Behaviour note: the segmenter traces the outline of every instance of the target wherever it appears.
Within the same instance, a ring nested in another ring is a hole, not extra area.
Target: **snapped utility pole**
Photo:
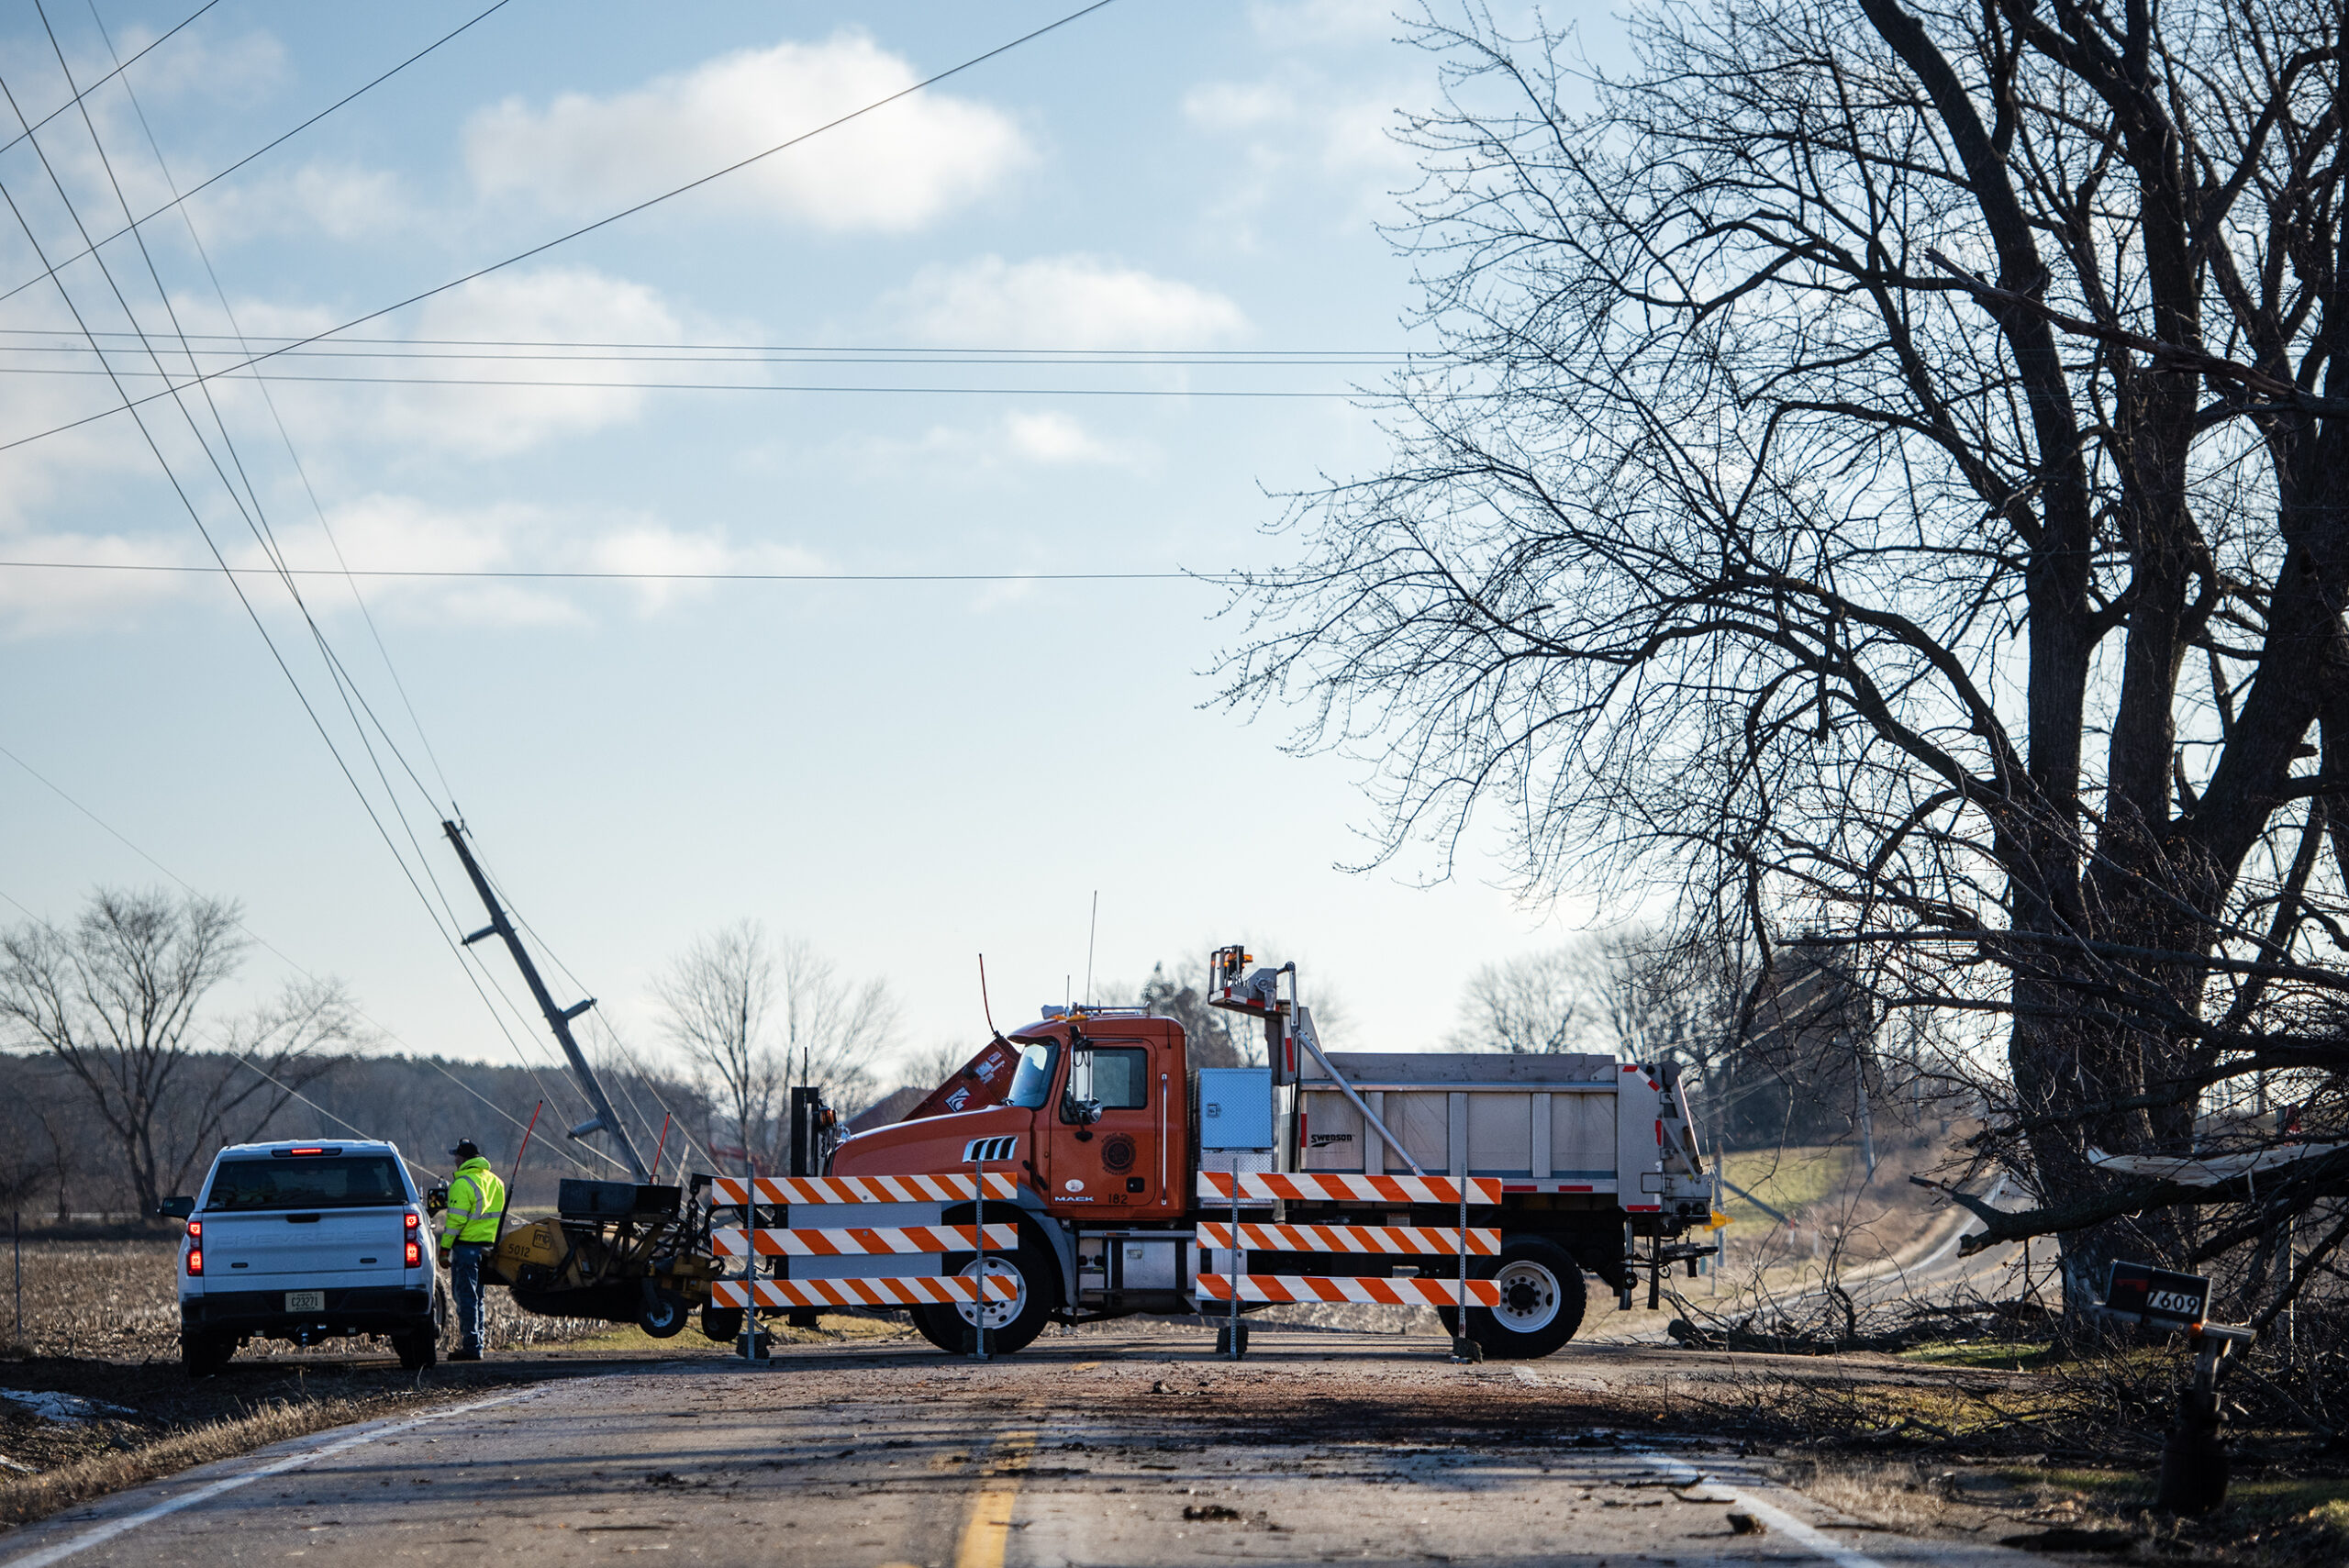
[[[569,1022],[596,1005],[592,996],[565,1010],[555,1004],[535,965],[466,843],[462,827],[445,819],[441,825],[490,916],[492,924],[463,938],[468,946],[494,935],[502,938],[562,1050],[596,1115],[568,1132],[574,1140],[598,1130],[609,1132],[638,1184],[649,1184],[652,1178],[610,1105],[596,1076],[576,1042]]]

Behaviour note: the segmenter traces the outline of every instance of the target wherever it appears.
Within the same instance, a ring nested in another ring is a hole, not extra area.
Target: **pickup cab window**
[[[215,1174],[205,1207],[207,1211],[313,1209],[393,1206],[412,1201],[395,1158],[385,1153],[223,1161]]]

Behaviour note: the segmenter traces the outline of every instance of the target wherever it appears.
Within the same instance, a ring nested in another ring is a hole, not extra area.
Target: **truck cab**
[[[844,1176],[970,1170],[982,1161],[989,1170],[1016,1171],[1040,1200],[1040,1211],[1073,1222],[1182,1221],[1189,1207],[1185,1184],[1188,1159],[1189,1098],[1184,1033],[1175,1021],[1134,1011],[1101,1010],[1033,1024],[1006,1037],[1018,1052],[1017,1065],[998,1104],[879,1128],[844,1140],[830,1161],[829,1173]]]
[[[422,1197],[395,1145],[367,1140],[290,1141],[230,1145],[217,1155],[196,1196],[168,1199],[162,1212],[186,1223],[178,1262],[183,1361],[193,1375],[215,1372],[253,1338],[279,1339],[305,1345],[333,1338],[385,1335],[409,1370],[433,1364],[445,1310]]]

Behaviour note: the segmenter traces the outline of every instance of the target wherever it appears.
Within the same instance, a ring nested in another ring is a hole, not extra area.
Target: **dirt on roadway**
[[[1723,1420],[1681,1396],[1706,1368],[1688,1353],[1577,1346],[1539,1363],[1451,1364],[1440,1340],[1302,1332],[1262,1332],[1242,1362],[1216,1360],[1204,1336],[1134,1331],[1048,1336],[1014,1359],[980,1364],[900,1344],[782,1347],[765,1368],[704,1354],[656,1362],[579,1362],[501,1386],[446,1386],[436,1407],[296,1440],[174,1475],[0,1536],[0,1568],[326,1560],[471,1565],[490,1555],[555,1567],[658,1555],[671,1562],[1004,1568],[1006,1564],[1250,1562],[1675,1564],[1831,1562],[1842,1567],[2034,1562],[1994,1544],[2006,1530],[1993,1498],[1974,1525],[1954,1517],[1896,1534],[1773,1484]]]

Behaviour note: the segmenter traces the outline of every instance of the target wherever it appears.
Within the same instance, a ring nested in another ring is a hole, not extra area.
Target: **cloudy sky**
[[[638,6],[516,0],[175,207],[171,204],[473,18],[489,0],[361,8],[219,0],[174,34],[199,1],[47,0],[8,7],[0,33],[6,95],[39,131],[0,153],[0,916],[69,917],[93,885],[178,878],[247,906],[255,986],[301,968],[342,975],[400,1045],[499,1062],[513,1051],[445,937],[480,922],[434,824],[452,797],[518,908],[624,1037],[654,1045],[650,978],[700,930],[752,916],[897,987],[912,1046],[983,1037],[974,956],[984,951],[1005,1026],[1083,986],[1091,901],[1099,893],[1097,991],[1234,939],[1304,965],[1306,992],[1341,999],[1352,1047],[1412,1050],[1442,1035],[1475,966],[1562,940],[1587,913],[1525,905],[1479,839],[1449,883],[1425,887],[1425,860],[1363,873],[1358,765],[1283,753],[1286,719],[1217,711],[1204,671],[1238,632],[1214,588],[1161,574],[1279,562],[1275,493],[1375,465],[1383,443],[1353,389],[1409,347],[1410,271],[1376,232],[1414,169],[1387,134],[1397,110],[1432,98],[1436,62],[1396,39],[1390,4],[1123,1],[695,191],[450,289],[443,286],[896,93],[1074,10],[1035,4]],[[362,575],[400,573],[792,573],[867,581]],[[264,367],[167,395],[165,382],[340,327]],[[300,606],[279,577],[32,565],[205,568],[299,568]],[[501,957],[475,975],[521,995]]]

